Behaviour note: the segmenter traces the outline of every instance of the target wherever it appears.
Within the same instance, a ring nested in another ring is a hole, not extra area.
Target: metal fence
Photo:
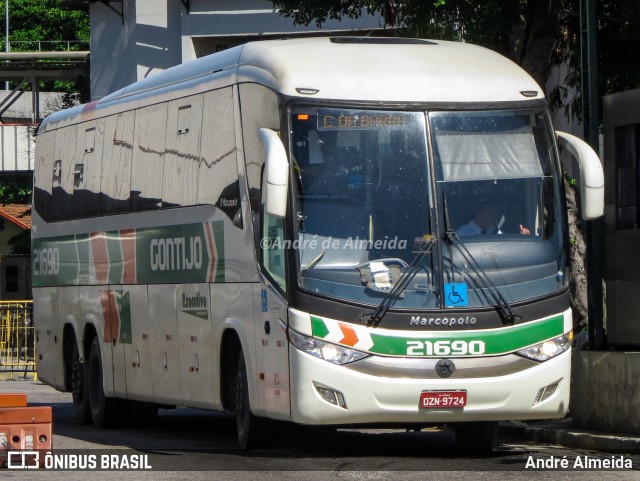
[[[0,376],[5,379],[21,378],[25,379],[32,374],[34,381],[36,378],[35,339],[33,320],[33,303],[30,299],[22,301],[0,301]]]

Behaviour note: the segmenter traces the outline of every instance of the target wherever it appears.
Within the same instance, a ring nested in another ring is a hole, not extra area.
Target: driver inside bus
[[[485,201],[479,204],[474,216],[468,223],[457,229],[456,234],[459,236],[467,236],[487,234],[500,234],[504,233],[500,230],[501,224],[499,225],[493,204]],[[527,235],[531,233],[529,229],[521,224],[519,224],[519,230],[520,234]]]

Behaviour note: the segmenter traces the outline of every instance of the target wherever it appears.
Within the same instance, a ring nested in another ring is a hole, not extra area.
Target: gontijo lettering
[[[152,271],[185,270],[200,269],[202,266],[203,258],[202,247],[203,243],[200,236],[192,236],[194,237],[156,238],[152,239],[150,243],[150,263]]]

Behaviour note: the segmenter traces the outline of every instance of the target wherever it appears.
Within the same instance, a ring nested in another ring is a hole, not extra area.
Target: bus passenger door
[[[258,397],[260,405],[260,413],[276,419],[290,420],[289,366],[287,340],[285,330],[287,323],[287,304],[279,292],[266,282],[259,284],[254,284],[253,293],[255,318],[257,323],[255,328],[256,344],[256,371],[258,375]]]

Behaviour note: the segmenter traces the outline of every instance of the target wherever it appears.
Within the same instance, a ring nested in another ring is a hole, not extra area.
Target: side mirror
[[[559,146],[565,148],[577,159],[580,171],[580,190],[582,211],[581,214],[583,219],[590,220],[603,216],[604,212],[604,177],[603,168],[599,158],[590,145],[577,137],[564,132],[557,131],[558,141]]]
[[[263,128],[258,129],[258,135],[265,147],[266,152],[265,159],[265,176],[266,180],[265,205],[266,213],[275,217],[284,218],[286,211],[288,186],[289,178],[289,164],[284,146],[278,134],[271,129]]]

